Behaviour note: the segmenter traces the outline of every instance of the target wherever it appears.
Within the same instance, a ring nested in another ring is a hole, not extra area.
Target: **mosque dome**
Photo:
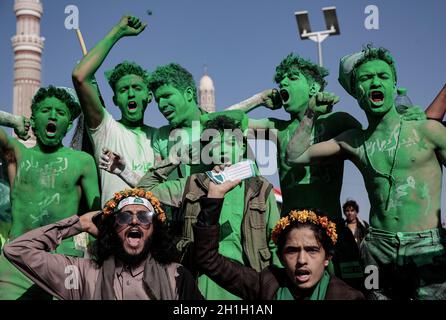
[[[200,90],[214,90],[214,87],[213,80],[206,74],[201,78],[200,83]]]

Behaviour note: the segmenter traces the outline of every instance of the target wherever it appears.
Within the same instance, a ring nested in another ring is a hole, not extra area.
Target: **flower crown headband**
[[[102,211],[105,218],[110,215],[111,215],[117,211],[118,206],[121,201],[127,198],[132,197],[137,197],[141,198],[146,199],[150,202],[154,209],[158,219],[162,222],[166,222],[166,216],[164,210],[163,210],[159,201],[153,194],[152,192],[146,192],[142,189],[136,188],[131,189],[126,189],[122,191],[114,193],[114,197],[106,202],[104,207]]]
[[[336,244],[338,236],[336,232],[336,226],[334,222],[329,221],[326,216],[318,216],[315,212],[308,210],[302,210],[300,211],[292,210],[288,215],[280,219],[277,223],[272,232],[272,240],[276,245],[280,235],[291,223],[296,221],[300,223],[304,223],[309,222],[320,226],[327,231],[325,232],[331,240],[334,246]]]

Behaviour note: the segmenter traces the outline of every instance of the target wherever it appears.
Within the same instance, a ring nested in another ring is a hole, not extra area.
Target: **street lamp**
[[[326,7],[322,9],[324,16],[327,29],[322,31],[314,32],[311,31],[311,27],[309,22],[308,11],[303,11],[295,12],[295,15],[298,26],[300,37],[302,40],[309,39],[316,42],[318,45],[318,53],[319,65],[323,67],[322,50],[321,43],[329,36],[340,35],[340,30],[336,13],[336,7]]]

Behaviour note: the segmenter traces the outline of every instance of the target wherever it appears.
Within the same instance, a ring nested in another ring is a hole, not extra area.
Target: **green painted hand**
[[[268,90],[264,90],[261,94],[262,98],[262,105],[269,109],[273,110],[280,109],[282,106],[282,102],[279,91],[275,89],[266,89]]]
[[[19,118],[14,129],[15,134],[21,139],[27,141],[30,137],[29,131],[30,127],[30,120],[23,116],[19,116],[18,118]]]
[[[313,96],[310,100],[308,104],[308,109],[309,109],[315,113],[315,114],[320,115],[326,114],[331,112],[334,104],[338,103],[340,100],[340,98],[334,94],[329,92],[319,92]]]
[[[125,36],[134,36],[138,35],[145,29],[147,25],[146,23],[142,23],[137,17],[124,15],[126,16],[122,17],[117,26],[119,28],[119,32],[120,36],[124,37]]]

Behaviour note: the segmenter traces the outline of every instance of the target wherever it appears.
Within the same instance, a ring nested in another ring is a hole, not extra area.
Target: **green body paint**
[[[365,112],[369,121],[369,127],[364,133],[364,144],[366,157],[359,157],[359,167],[364,177],[371,205],[370,219],[372,227],[394,232],[416,231],[431,229],[440,226],[441,180],[441,166],[435,154],[435,150],[438,146],[433,143],[428,121],[424,120],[414,121],[404,121],[397,113],[393,103],[393,99],[395,88],[395,79],[391,68],[384,60],[371,60],[360,65],[356,70],[356,92],[362,92],[358,96],[358,103]]]
[[[28,149],[16,140],[5,136],[4,131],[0,129],[1,150],[5,153],[13,154],[8,166],[8,175],[13,178],[11,194],[12,216],[12,225],[8,235],[11,240],[30,230],[49,224],[79,213],[81,196],[85,198],[86,206],[83,210],[90,211],[99,208],[99,193],[97,176],[93,158],[85,153],[66,148],[62,144],[62,140],[72,123],[72,112],[65,103],[52,95],[37,103],[33,103],[31,123],[36,136],[37,142],[35,147]],[[0,299],[16,299],[31,292],[27,292],[33,284],[7,262],[2,256],[0,260]],[[66,239],[58,249],[58,252],[70,255],[83,255],[81,251],[75,250],[73,239]],[[34,298],[43,294],[39,289],[35,294]]]
[[[174,148],[182,147],[187,147],[193,144],[192,127],[194,121],[199,121],[202,112],[197,103],[197,89],[192,74],[178,64],[174,63],[160,66],[152,73],[149,82],[149,88],[154,92],[154,96],[160,111],[169,123],[168,126],[160,128],[157,136],[154,142],[154,149],[155,153],[160,160],[166,159]],[[181,164],[178,169],[171,173],[170,178],[173,179],[180,177],[185,177],[191,174],[205,171],[206,169],[199,165],[195,165]],[[186,130],[180,134],[172,131],[177,130]]]
[[[286,214],[292,209],[313,207],[323,210],[331,220],[340,220],[342,216],[340,197],[343,175],[343,162],[339,161],[324,165],[316,165],[288,164],[286,158],[287,147],[296,131],[303,123],[305,111],[306,111],[311,97],[323,90],[326,83],[323,78],[328,75],[328,71],[323,69],[309,61],[294,55],[288,55],[276,69],[275,80],[279,86],[284,108],[291,115],[291,120],[285,121],[271,118],[267,120],[250,120],[250,127],[254,129],[277,129],[278,148],[277,157],[281,189],[283,198],[282,214]],[[329,140],[345,130],[360,127],[359,123],[346,113],[335,113],[319,117],[311,134],[312,143]]]

